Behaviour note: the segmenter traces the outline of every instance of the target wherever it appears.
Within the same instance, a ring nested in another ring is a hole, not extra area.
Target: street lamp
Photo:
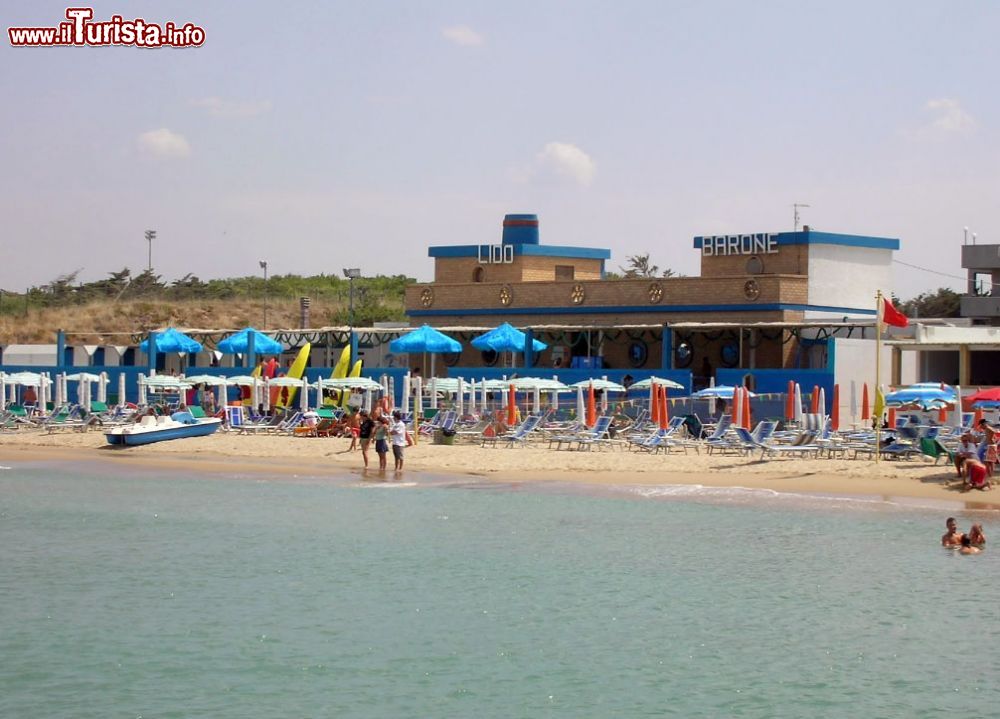
[[[152,242],[156,235],[156,230],[146,230],[145,233],[145,238],[148,243],[148,271],[151,272],[152,270]]]
[[[259,261],[259,267],[263,270],[264,284],[264,310],[263,329],[266,329],[267,325],[268,299],[268,287],[267,282],[268,278],[267,273],[268,269],[268,265],[267,261]]]
[[[352,329],[353,327],[354,320],[353,297],[353,281],[356,279],[361,277],[361,270],[358,268],[344,268],[343,273],[344,277],[349,279],[349,324]]]

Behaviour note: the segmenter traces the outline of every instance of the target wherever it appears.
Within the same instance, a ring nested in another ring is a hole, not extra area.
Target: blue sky
[[[961,277],[959,251],[965,225],[984,243],[1000,243],[1000,154],[996,84],[1000,3],[898,2],[351,2],[249,2],[98,2],[95,19],[120,14],[156,22],[194,22],[207,30],[206,44],[197,49],[72,48],[0,50],[0,210],[4,219],[0,287],[16,291],[78,269],[87,281],[126,266],[139,271],[146,266],[145,228],[156,228],[153,267],[169,281],[192,272],[203,279],[256,274],[265,259],[272,274],[339,273],[342,267],[431,279],[428,245],[498,242],[504,212],[537,212],[544,243],[611,248],[613,270],[630,255],[649,252],[657,265],[697,275],[699,258],[690,241],[694,235],[790,230],[793,202],[806,202],[802,220],[820,230],[901,238],[899,260]],[[64,17],[65,3],[6,3],[2,7],[3,26],[54,25]],[[894,291],[902,297],[962,281],[897,265]]]

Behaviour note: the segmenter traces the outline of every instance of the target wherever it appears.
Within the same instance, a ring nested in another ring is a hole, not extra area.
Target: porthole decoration
[[[657,304],[661,302],[663,297],[663,288],[662,284],[658,282],[649,284],[648,293],[649,302],[653,304]]]
[[[761,292],[759,284],[756,280],[750,279],[745,282],[743,288],[746,299],[755,300],[759,298]]]
[[[690,366],[693,360],[694,354],[692,345],[689,342],[685,341],[678,344],[674,351],[674,364],[676,369],[685,369]]]
[[[572,303],[578,305],[583,303],[586,295],[584,286],[578,283],[573,285],[570,294],[570,299]]]
[[[499,300],[501,304],[505,306],[509,306],[512,302],[513,296],[513,292],[510,286],[505,284],[500,288],[499,295]]]
[[[434,292],[432,288],[428,287],[422,290],[420,294],[420,302],[423,307],[431,307],[434,302]]]

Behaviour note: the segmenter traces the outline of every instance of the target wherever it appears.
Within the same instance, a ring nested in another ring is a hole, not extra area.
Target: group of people
[[[387,470],[387,455],[391,445],[394,459],[394,471],[399,472],[403,471],[404,457],[404,450],[408,443],[407,430],[400,411],[395,409],[389,417],[383,413],[381,407],[376,406],[370,411],[362,409],[350,415],[357,418],[357,434],[352,436],[352,446],[348,449],[354,449],[355,443],[359,443],[365,468],[369,468],[369,449],[373,441],[375,450],[379,461],[379,471]]]
[[[983,418],[975,428],[962,434],[960,438],[960,444],[954,460],[958,476],[963,479],[966,489],[988,490],[992,487],[989,478],[997,461],[997,446],[998,432]]]
[[[968,533],[960,533],[957,529],[957,522],[953,516],[946,519],[946,531],[941,540],[942,547],[956,549],[963,554],[978,554],[985,546],[986,540],[982,525],[978,523],[973,524]]]

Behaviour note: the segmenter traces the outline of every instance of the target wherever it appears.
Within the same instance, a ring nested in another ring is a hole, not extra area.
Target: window
[[[473,273],[473,282],[480,283],[484,281],[485,273],[485,269],[481,266],[477,266]]]
[[[571,280],[575,279],[575,266],[557,265],[555,267],[555,280]]]

